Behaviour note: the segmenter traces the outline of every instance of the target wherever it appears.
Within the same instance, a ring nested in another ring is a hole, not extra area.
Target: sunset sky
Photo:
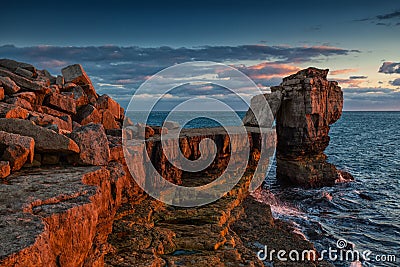
[[[281,78],[305,67],[312,66],[331,69],[329,79],[338,80],[345,93],[345,110],[400,110],[400,3],[396,1],[274,1],[203,1],[149,1],[137,3],[133,1],[48,1],[9,1],[2,3],[0,21],[1,36],[0,41],[0,56],[28,62],[49,70],[54,74],[59,74],[62,67],[72,63],[82,64],[94,82],[99,93],[107,93],[115,97],[125,106],[130,96],[146,78],[173,64],[196,60],[206,60],[224,63],[235,66],[255,80],[262,87],[280,84]],[[175,97],[192,97],[191,91],[185,96],[181,94]]]

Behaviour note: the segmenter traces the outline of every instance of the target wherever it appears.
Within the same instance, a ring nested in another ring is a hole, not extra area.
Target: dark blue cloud
[[[392,81],[390,81],[390,84],[394,86],[400,86],[400,78],[398,78]]]
[[[353,79],[351,80],[358,79],[366,79],[369,77],[365,76],[350,76],[349,79]]]
[[[400,73],[400,63],[396,62],[383,62],[383,63],[379,70],[380,73],[391,74],[396,73]]]

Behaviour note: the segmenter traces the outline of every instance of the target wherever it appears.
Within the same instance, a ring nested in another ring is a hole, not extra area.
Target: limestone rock
[[[0,161],[0,179],[5,178],[10,175],[11,171],[10,165],[8,161]]]
[[[180,128],[180,127],[179,123],[172,121],[166,121],[163,123],[163,127],[168,128],[166,129],[171,130]]]
[[[6,94],[9,95],[13,94],[19,91],[20,89],[20,88],[13,80],[8,77],[4,77],[0,76],[0,86],[2,86],[3,87]]]
[[[15,105],[2,102],[0,102],[0,118],[16,118],[25,119],[28,117],[29,113],[29,111],[21,107]]]
[[[29,118],[29,120],[34,122],[37,125],[44,126],[53,125],[57,125],[59,129],[64,130],[68,132],[72,132],[72,121],[71,117],[67,115],[67,116],[58,117],[51,115],[43,113],[35,112],[31,112]]]
[[[74,121],[75,121],[82,125],[85,125],[89,123],[101,123],[102,121],[101,115],[99,112],[93,105],[89,104],[83,107],[78,110],[76,116],[74,116]]]
[[[80,64],[75,64],[66,67],[62,69],[62,74],[66,83],[70,82],[74,83],[78,85],[82,85],[91,84],[91,82],[89,78],[83,68]]]
[[[18,68],[14,71],[14,73],[26,78],[30,79],[33,78],[34,75],[35,74],[30,71],[26,69],[20,67],[16,67]]]
[[[116,121],[115,122],[115,118],[113,115],[110,111],[106,109],[107,110],[100,110],[102,119],[102,123],[104,127],[106,130],[115,129],[119,129],[120,127]]]
[[[45,82],[39,81],[34,81],[21,76],[15,74],[7,70],[3,69],[0,68],[0,76],[5,76],[10,78],[20,87],[22,87],[30,91],[39,92],[49,92],[50,90]]]
[[[96,104],[96,108],[100,110],[102,109],[107,110],[116,118],[114,119],[120,119],[121,116],[120,111],[121,111],[120,106],[118,103],[109,96],[105,94],[98,98]]]
[[[272,88],[275,91],[285,91],[285,98],[282,103],[277,116],[277,133],[278,137],[277,154],[277,179],[282,182],[309,187],[313,187],[333,184],[337,178],[338,174],[336,169],[333,165],[326,162],[326,157],[323,152],[329,143],[329,134],[330,125],[339,119],[342,113],[343,103],[343,92],[336,82],[327,81],[326,77],[329,70],[322,70],[314,68],[308,68],[290,76],[284,78],[280,86]]]
[[[10,165],[11,171],[15,171],[20,170],[25,163],[28,159],[29,154],[29,150],[22,146],[18,144],[12,144],[7,147],[4,152],[1,160],[8,161]]]
[[[247,112],[243,120],[244,125],[249,126],[272,127],[273,122],[276,115],[280,107],[283,95],[281,91],[276,91],[269,94],[255,96],[251,99],[251,103],[250,108]],[[256,117],[253,112],[255,112],[260,121],[258,123]],[[266,101],[270,107],[266,107],[265,105]]]
[[[5,102],[16,106],[21,107],[29,111],[32,111],[33,109],[31,103],[24,99],[25,98],[17,97],[9,97]]]
[[[27,136],[0,131],[0,145],[5,147],[16,144],[21,146],[27,150],[28,152],[28,162],[31,164],[34,158],[34,154],[35,142],[33,138]]]
[[[75,114],[76,112],[76,107],[74,99],[64,95],[56,93],[54,93],[50,95],[45,99],[45,104],[50,107],[70,114]]]
[[[26,120],[16,119],[8,119],[0,118],[0,131],[18,134],[31,137],[35,140],[35,150],[39,152],[67,153],[79,153],[79,147],[74,141],[67,137],[61,134],[58,134],[51,130],[36,125],[31,122]]]
[[[56,84],[60,86],[61,87],[63,86],[65,81],[64,82],[64,77],[60,75],[59,74],[56,78]]]
[[[80,151],[79,155],[74,155],[69,158],[70,162],[76,162],[82,165],[105,165],[109,162],[110,154],[107,137],[105,133],[104,127],[100,124],[91,123],[80,127],[76,129],[71,133],[70,137],[79,145]]]
[[[18,62],[14,60],[8,59],[0,59],[0,67],[3,67],[8,69],[13,72],[14,72],[19,68],[27,70],[31,72],[32,73],[36,73],[36,69],[33,65],[26,63]]]
[[[36,94],[32,92],[20,92],[18,93],[12,94],[11,97],[17,97],[23,99],[27,101],[32,105],[35,104],[36,98]]]
[[[98,96],[93,85],[91,84],[87,84],[85,85],[81,85],[81,86],[85,93],[87,97],[90,104],[95,105],[97,105],[96,104],[98,97]]]
[[[152,126],[150,127],[154,130],[154,134],[159,134],[157,135],[164,134],[168,134],[168,129],[165,127],[156,126]]]
[[[74,100],[76,105],[76,108],[79,108],[88,104],[89,104],[89,101],[87,96],[81,86],[76,86],[69,88],[68,91],[61,93],[65,95],[70,94]]]

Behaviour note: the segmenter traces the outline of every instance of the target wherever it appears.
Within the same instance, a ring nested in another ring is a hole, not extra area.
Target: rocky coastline
[[[174,128],[137,125],[125,118],[123,108],[108,95],[99,95],[81,65],[75,64],[62,69],[62,75],[55,77],[45,70],[39,70],[29,64],[7,59],[0,59],[0,146],[1,150],[0,173],[0,228],[3,234],[0,241],[0,266],[266,266],[257,258],[258,244],[268,244],[279,249],[314,249],[312,244],[293,232],[290,226],[274,218],[268,205],[256,201],[249,193],[249,186],[257,165],[267,166],[269,161],[260,162],[260,142],[277,139],[278,180],[295,186],[314,187],[333,184],[343,176],[350,179],[352,175],[339,171],[327,161],[323,152],[329,142],[329,126],[341,117],[343,95],[337,83],[326,80],[327,70],[306,69],[284,79],[281,85],[273,88],[271,95],[261,95],[269,102],[277,121],[276,136],[270,132],[268,137],[261,136],[259,128],[271,122],[257,122],[249,111],[245,118],[246,135],[231,139],[223,129],[183,129],[175,146],[179,146],[185,157],[195,159],[200,156],[199,145],[204,138],[215,140],[217,155],[209,168],[195,175],[188,174],[171,165],[161,150],[160,135]],[[157,171],[167,180],[178,185],[195,186],[213,181],[226,166],[233,151],[240,152],[245,145],[244,138],[250,139],[251,151],[246,171],[236,186],[220,199],[208,205],[197,208],[183,208],[166,205],[150,197],[136,184],[135,180],[151,176],[151,172],[143,167],[146,160],[152,161]],[[134,160],[126,163],[122,143],[122,123],[133,126],[130,135],[123,138],[133,139],[130,151]],[[303,262],[291,263],[275,261],[273,266],[331,266],[327,263],[310,258]],[[145,143],[135,143],[135,130],[144,126]],[[252,102],[253,109],[262,113],[263,107],[257,107],[257,95]],[[274,144],[266,144],[270,149]]]

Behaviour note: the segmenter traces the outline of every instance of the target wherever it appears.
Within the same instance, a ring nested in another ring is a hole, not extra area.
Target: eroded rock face
[[[271,87],[271,93],[254,97],[251,101],[251,107],[244,118],[242,123],[249,125],[267,127],[272,125],[271,119],[266,118],[266,109],[262,98],[266,99],[275,117],[278,141],[277,146],[277,179],[284,183],[309,187],[314,187],[334,184],[339,177],[339,173],[335,166],[327,162],[327,158],[324,152],[329,143],[329,127],[341,117],[343,105],[343,93],[337,82],[327,80],[328,71],[314,68],[308,68],[285,78],[279,86]],[[257,121],[252,110],[257,114],[261,121]],[[345,177],[352,177],[346,173]]]
[[[327,185],[332,185],[338,177],[338,173],[334,165],[327,162],[327,158],[324,152],[329,143],[329,135],[330,125],[338,120],[342,114],[343,102],[343,93],[336,81],[327,81],[328,70],[322,70],[314,68],[308,68],[283,79],[283,81],[280,86],[271,88],[272,92],[281,91],[284,96],[281,106],[277,114],[276,120],[278,141],[277,150],[277,177],[280,181],[302,186],[311,187]]]
[[[69,153],[79,153],[80,151],[78,145],[74,141],[67,137],[45,128],[34,124],[30,121],[18,119],[8,119],[0,118],[0,131],[3,131],[31,137],[35,140],[35,150],[42,152]]]
[[[251,99],[250,109],[247,112],[243,120],[244,125],[249,126],[272,127],[273,122],[279,109],[281,105],[283,95],[281,91],[276,91],[271,93],[255,96]],[[270,107],[265,106],[265,99]],[[256,121],[258,117],[259,121]]]
[[[115,212],[121,201],[121,194],[127,177],[121,165],[114,164],[107,167],[80,167],[29,169],[8,177],[0,187],[0,226],[2,230],[2,235],[0,245],[0,266],[102,266],[104,253],[107,248],[105,239],[111,231],[111,227]]]
[[[70,156],[70,162],[76,162],[82,165],[94,165],[98,166],[103,165],[107,165],[110,155],[108,143],[104,128],[101,124],[95,124],[91,123],[86,125],[85,125],[78,128],[73,131],[70,136],[78,145],[80,149],[81,153]]]

